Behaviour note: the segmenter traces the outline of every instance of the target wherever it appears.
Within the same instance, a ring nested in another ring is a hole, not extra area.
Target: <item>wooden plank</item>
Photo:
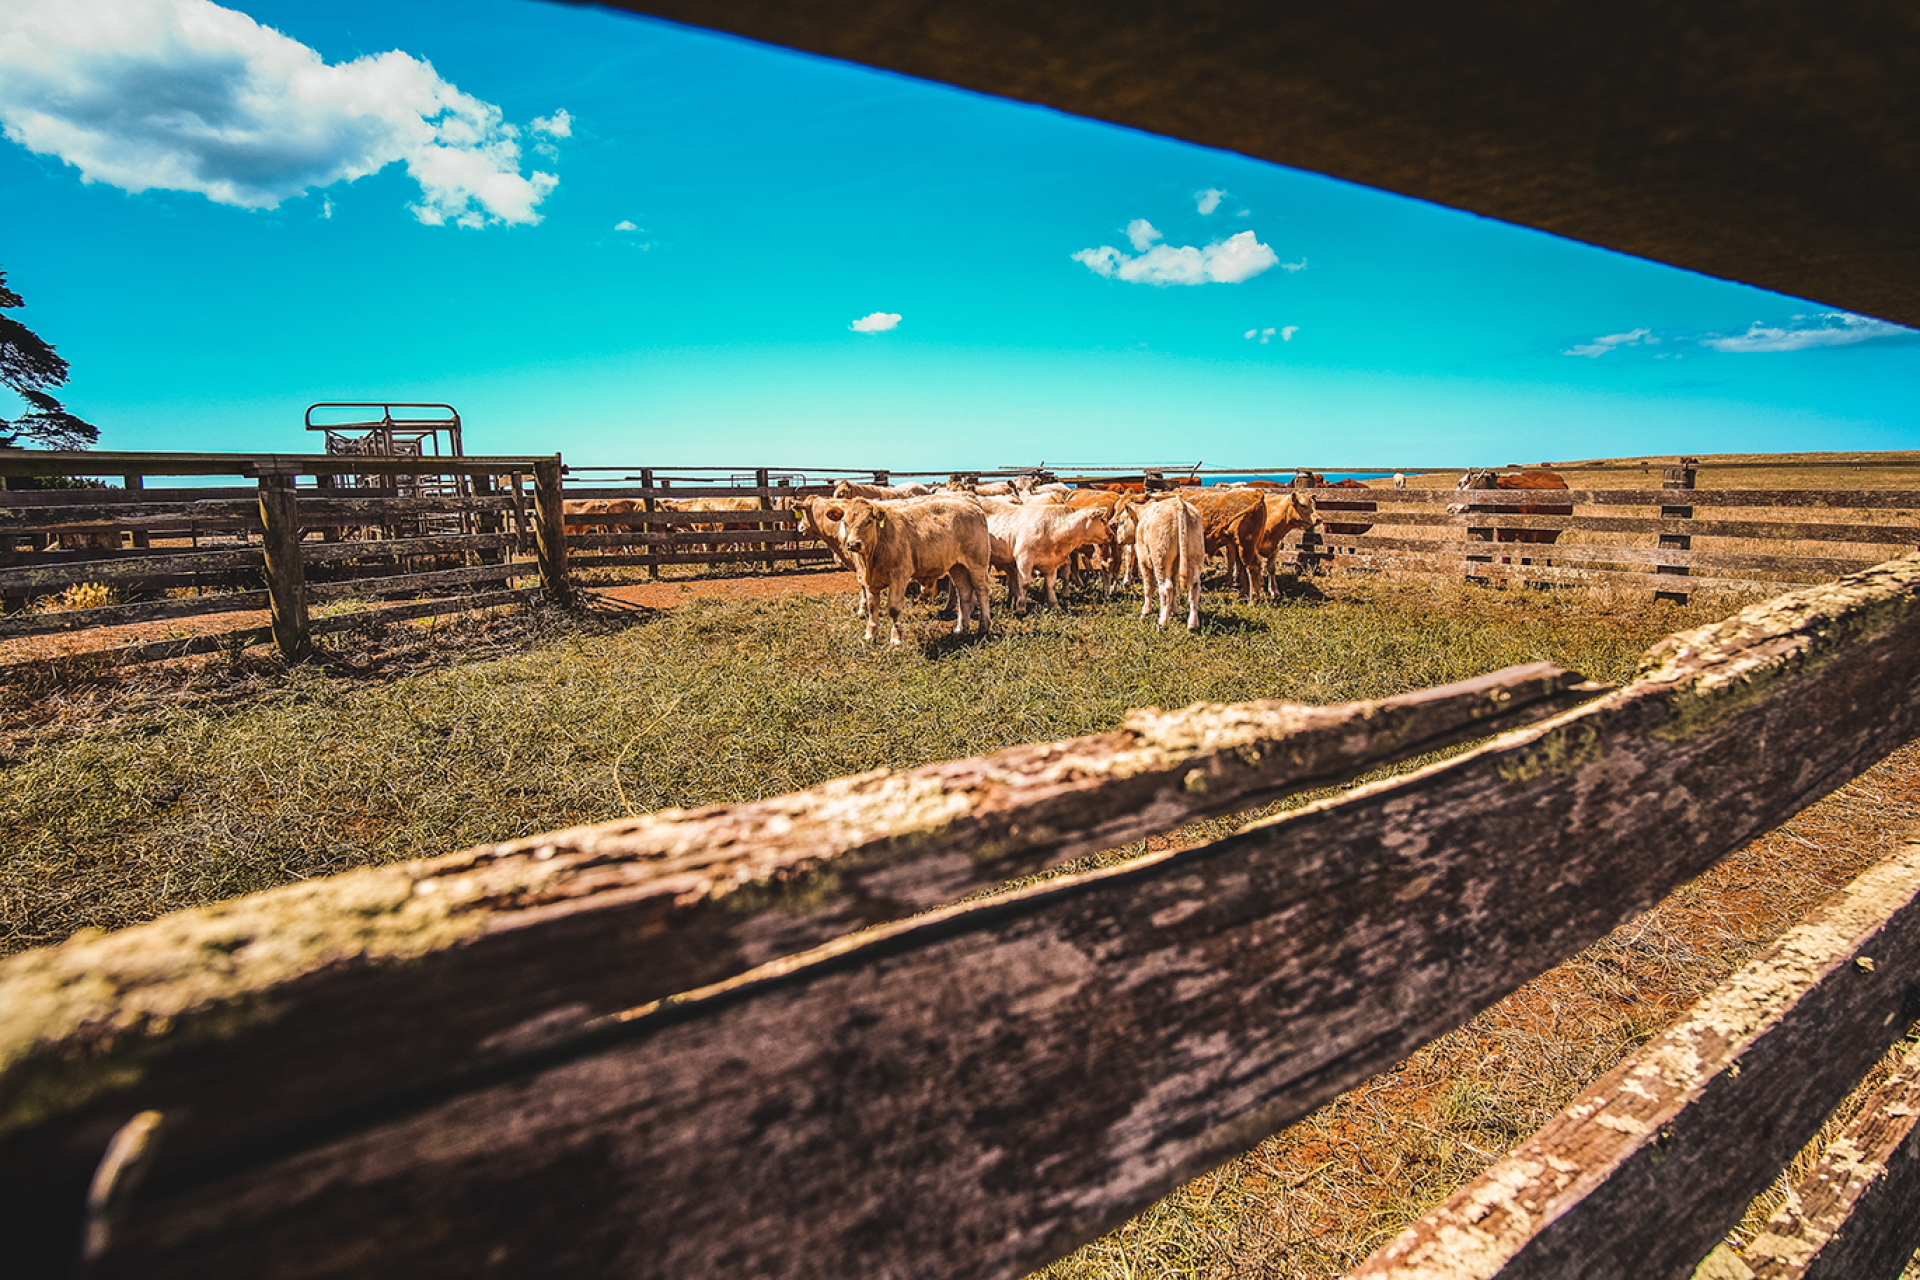
[[[0,455],[0,476],[69,475],[100,476],[138,473],[147,476],[259,475],[265,473],[296,475],[379,474],[406,475],[503,474],[534,469],[536,457],[482,456],[406,458],[300,454],[232,454],[228,453],[89,451],[80,452],[28,451]]]
[[[1920,1047],[1910,1050],[1892,1076],[1865,1100],[1857,1117],[1824,1152],[1819,1162],[1795,1183],[1760,1235],[1738,1248],[1721,1245],[1701,1267],[1704,1280],[1897,1280],[1920,1245],[1920,1215],[1912,1212],[1920,1186]],[[1883,959],[1870,957],[1877,970]]]
[[[1392,1241],[1353,1273],[1353,1280],[1409,1280],[1444,1275],[1451,1280],[1564,1280],[1624,1276],[1685,1280],[1878,1057],[1907,1029],[1910,975],[1920,968],[1920,840],[1866,872],[1702,1001],[1680,1023],[1643,1046],[1520,1146]]]
[[[1345,501],[1356,499],[1379,503],[1382,507],[1447,505],[1465,502],[1491,503],[1548,502],[1559,504],[1643,507],[1673,505],[1675,490],[1654,487],[1639,489],[1601,490],[1573,488],[1566,490],[1461,490],[1450,488],[1419,488],[1395,491],[1389,487],[1373,487],[1363,491],[1326,487],[1306,490],[1318,499]],[[1920,489],[1845,490],[1697,489],[1686,490],[1686,504],[1698,507],[1805,508],[1906,511],[1920,510]]]
[[[1562,567],[1541,564],[1523,565],[1515,555],[1509,564],[1467,561],[1463,567],[1469,577],[1496,578],[1576,585],[1607,584],[1679,591],[1717,590],[1774,592],[1797,584],[1752,579],[1696,575],[1664,575],[1626,570]]]
[[[234,502],[250,507],[257,499],[257,489],[252,485],[229,487],[207,487],[129,490],[117,489],[57,490],[0,490],[0,512],[28,512],[47,507],[60,507],[81,504],[92,506],[144,506],[150,503],[191,504],[202,502]]]
[[[1576,529],[1604,532],[1652,534],[1678,533],[1696,537],[1721,537],[1786,541],[1838,541],[1905,547],[1920,541],[1920,528],[1910,525],[1800,523],[1780,521],[1741,522],[1645,518],[1530,515],[1471,511],[1437,518],[1429,523],[1439,526],[1505,529]]]
[[[635,1275],[1009,1275],[1056,1256],[1499,998],[1920,730],[1920,557],[1674,638],[1636,685],[1442,764],[1251,828],[1236,837],[934,913],[782,961],[751,978],[602,1021],[555,1045],[545,1021],[520,1033],[539,1048],[456,1091],[428,1091],[197,1163],[180,1152],[201,1115],[188,1106],[115,1234],[99,1275],[471,1275],[484,1268]],[[227,983],[256,938],[274,948],[276,1009],[293,999],[282,942],[327,919],[322,890],[280,927],[275,914],[199,916],[174,945],[193,956],[240,938],[194,980]],[[373,921],[424,907],[443,922],[498,909],[509,889],[497,861],[399,901],[336,881],[354,912],[351,957]],[[587,945],[550,877],[518,889],[529,967],[566,963]],[[374,1001],[331,1023],[339,1042],[294,1078],[331,1078],[395,1030]],[[400,966],[448,1007],[496,998],[493,988],[428,980],[412,938]],[[780,926],[818,881],[776,906],[755,895],[734,907],[735,921]],[[1872,986],[1892,1020],[1917,957],[1900,951],[1903,967]],[[683,900],[733,896],[741,881],[678,883]],[[614,848],[599,846],[590,872],[610,895]],[[561,860],[563,847],[534,842],[527,870]],[[436,948],[472,948],[476,935],[457,926]],[[901,871],[938,861],[925,849]]]
[[[275,644],[288,662],[303,661],[311,651],[311,635],[298,509],[292,476],[267,474],[259,480],[259,513],[263,528],[262,545]]]
[[[404,591],[434,591],[450,587],[502,580],[538,576],[538,567],[535,562],[522,561],[512,563],[476,566],[438,571],[357,578],[309,585],[309,597],[317,602],[362,598],[368,595]]]
[[[740,545],[819,545],[816,539],[802,536],[796,528],[769,530],[734,529],[723,533],[680,533],[657,534],[625,533],[569,534],[566,542],[570,548],[585,549],[608,547],[661,547],[704,546],[717,541]]]
[[[0,511],[0,535],[67,530],[109,524],[130,528],[185,522],[258,523],[257,496],[253,499],[184,502],[153,500],[137,504],[131,502],[46,505]]]
[[[477,610],[505,605],[530,603],[530,592],[510,589],[367,609],[314,620],[312,627],[314,634],[328,634],[395,622]]]
[[[409,557],[458,553],[470,550],[511,546],[513,539],[511,534],[456,534],[413,538],[374,539],[332,543],[302,543],[302,550],[310,563],[330,563],[381,558]]]
[[[737,511],[579,512],[567,512],[566,523],[571,526],[616,525],[626,527],[649,527],[686,528],[696,526],[718,526],[724,528],[749,528],[794,523],[793,515],[784,511],[761,512]]]
[[[236,646],[240,648],[273,643],[273,634],[270,626],[239,629],[57,656],[26,659],[18,662],[0,662],[0,669],[14,670],[54,667],[70,664],[107,663],[118,666],[133,665],[223,651]]]
[[[676,484],[669,486],[620,486],[614,487],[568,486],[569,497],[575,499],[601,498],[672,499],[726,497],[776,498],[831,494],[833,485],[787,486],[734,486],[705,484],[683,486]]]
[[[599,1016],[728,977],[863,925],[897,918],[1077,853],[1127,841],[1191,818],[1233,812],[1293,790],[1339,781],[1392,759],[1525,722],[1587,695],[1568,674],[1541,664],[1399,698],[1325,709],[1270,703],[1134,714],[1125,730],[911,771],[862,775],[794,796],[558,834],[546,845],[489,847],[431,865],[357,872],[363,902],[411,903],[399,917],[378,911],[271,976],[244,949],[228,980],[196,994],[162,980],[180,917],[83,957],[74,947],[0,962],[0,1029],[0,1160],[20,1169],[51,1158],[85,1186],[93,1137],[149,1105],[192,1106],[199,1118],[172,1131],[170,1150],[208,1156],[382,1097],[401,1086],[450,1075],[579,1030]],[[62,975],[73,962],[141,994],[144,1015],[111,1032]],[[303,992],[265,1021],[227,1027],[208,1057],[201,1015],[260,1000],[298,972]],[[351,1063],[315,1078],[300,1065],[343,1044],[333,1010],[361,1010],[370,1039]],[[452,927],[425,951],[385,949],[377,938],[421,906]],[[526,928],[541,901],[568,907],[553,923],[576,941],[535,964],[549,944]],[[459,875],[505,869],[493,907],[453,888]],[[381,960],[341,965],[338,945],[365,928]],[[253,900],[271,913],[293,907],[310,884]],[[538,1020],[589,990],[580,1012],[540,1032]],[[422,983],[404,954],[430,955],[446,976]],[[127,1052],[144,1062],[138,1081],[116,1078],[109,1065]],[[471,979],[493,995],[450,1003],[440,994]],[[269,917],[246,913],[227,922],[258,933]],[[14,1211],[0,1198],[0,1223]]]
[[[204,575],[224,577],[243,572],[260,570],[264,562],[259,548],[236,548],[218,551],[177,552],[172,549],[154,549],[154,553],[130,552],[111,557],[37,567],[16,565],[0,569],[0,590],[39,594],[83,582],[124,583],[151,582],[164,576]]]
[[[266,591],[249,591],[135,603],[88,609],[0,617],[0,638],[53,634],[216,613],[261,610],[269,607]]]
[[[803,547],[796,550],[778,549],[768,552],[663,553],[638,555],[603,554],[580,558],[580,565],[595,567],[627,567],[661,565],[738,564],[771,556],[776,560],[806,562],[831,562],[832,554],[822,547]]]
[[[506,512],[512,510],[516,500],[511,496],[482,495],[420,498],[383,497],[369,498],[332,497],[310,497],[303,493],[300,504],[303,525],[313,527],[328,517],[342,517],[342,523],[359,523],[366,519],[400,515],[455,514],[474,512]]]

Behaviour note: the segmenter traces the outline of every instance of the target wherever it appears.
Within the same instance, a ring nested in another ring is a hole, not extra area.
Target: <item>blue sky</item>
[[[1642,453],[1920,448],[1920,334],[1248,158],[619,13],[521,0],[388,4],[179,0],[14,0],[0,19],[0,264],[28,305],[17,314],[73,362],[67,405],[100,425],[104,448],[305,450],[300,413],[314,399],[416,398],[458,405],[472,452],[562,452],[575,463],[951,468],[1023,463],[1449,466]]]

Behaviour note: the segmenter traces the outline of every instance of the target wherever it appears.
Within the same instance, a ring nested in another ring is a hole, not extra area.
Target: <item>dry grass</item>
[[[1357,582],[1276,606],[1232,607],[1211,596],[1201,636],[1159,632],[1137,620],[1137,603],[1078,601],[1068,610],[998,618],[990,640],[955,639],[923,608],[913,613],[912,644],[895,653],[863,646],[847,599],[795,596],[722,605],[701,601],[630,621],[557,630],[538,622],[444,627],[483,649],[460,662],[461,644],[344,652],[329,665],[287,672],[265,655],[142,674],[81,666],[0,687],[6,797],[0,812],[0,951],[45,944],[83,927],[119,927],[175,909],[367,863],[395,861],[632,812],[773,795],[874,766],[898,767],[1112,727],[1130,707],[1275,697],[1322,703],[1414,690],[1543,656],[1604,679],[1622,679],[1649,641],[1713,611],[1650,604],[1599,614],[1571,598],[1502,599],[1461,587],[1422,593]]]

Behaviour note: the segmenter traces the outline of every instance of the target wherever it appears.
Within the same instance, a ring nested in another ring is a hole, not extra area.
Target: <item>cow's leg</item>
[[[1014,571],[1015,589],[1010,591],[1016,615],[1024,618],[1027,608],[1027,592],[1033,569],[1031,560],[1023,556],[1017,558]]]
[[[977,595],[978,631],[984,635],[990,631],[991,612],[990,603],[990,589],[991,579],[989,566],[984,563],[977,568],[970,570],[970,577]]]
[[[1041,567],[1046,587],[1046,596],[1047,604],[1052,608],[1060,608],[1056,593],[1056,579],[1061,574],[1063,565],[1059,564],[1052,564]],[[1070,573],[1071,567],[1070,561],[1066,567]]]
[[[1143,600],[1140,616],[1143,620],[1150,615],[1153,597],[1151,562],[1150,557],[1140,556],[1138,560],[1143,594]]]
[[[889,596],[889,607],[891,626],[889,642],[890,646],[899,646],[902,642],[900,627],[900,618],[905,604],[905,589],[907,580],[903,575],[894,578],[890,585]]]
[[[1161,628],[1165,627],[1171,615],[1172,604],[1178,589],[1175,573],[1163,572],[1159,576],[1160,611],[1157,625]]]
[[[963,566],[956,565],[951,568],[946,576],[948,598],[952,605],[955,616],[954,634],[962,634],[972,613],[973,593],[971,579],[966,576],[967,572]]]
[[[1199,611],[1200,589],[1199,578],[1197,574],[1192,574],[1187,584],[1187,593],[1189,608],[1189,615],[1187,625],[1190,633],[1197,632],[1199,627]]]

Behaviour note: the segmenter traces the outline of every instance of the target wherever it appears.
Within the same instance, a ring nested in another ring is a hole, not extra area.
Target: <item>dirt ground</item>
[[[622,584],[590,585],[585,588],[603,607],[649,609],[667,608],[699,598],[734,600],[797,594],[831,594],[856,590],[854,574],[843,572],[792,572],[767,576],[707,577]],[[270,619],[266,610],[226,612],[93,629],[72,633],[0,639],[0,668],[103,651],[134,644],[268,626]]]

